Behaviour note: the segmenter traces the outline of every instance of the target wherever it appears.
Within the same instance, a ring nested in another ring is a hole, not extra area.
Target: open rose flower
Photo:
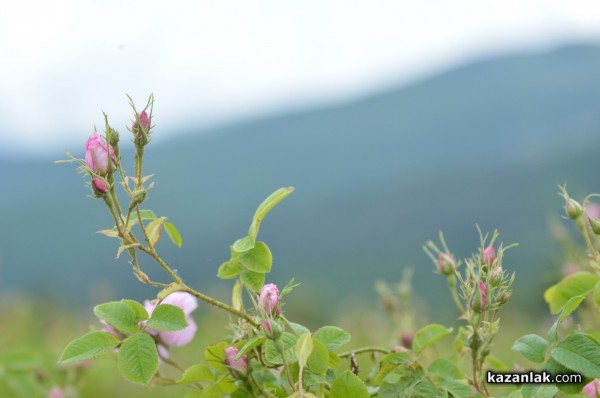
[[[165,298],[160,304],[169,304],[181,308],[185,315],[188,326],[181,330],[175,331],[159,331],[151,329],[147,329],[149,333],[159,336],[162,341],[169,346],[182,346],[187,344],[192,341],[197,330],[197,326],[190,314],[198,307],[197,299],[189,293],[181,292],[174,292]],[[145,300],[144,306],[150,317],[158,304]]]

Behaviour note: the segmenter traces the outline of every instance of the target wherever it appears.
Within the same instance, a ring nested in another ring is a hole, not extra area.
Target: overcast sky
[[[478,57],[532,49],[543,49],[574,41],[600,40],[600,3],[596,0],[493,0],[417,1],[339,0],[242,0],[192,1],[54,0],[50,1],[0,0],[0,157],[25,149],[35,154],[48,150],[64,150],[85,140],[94,125],[102,126],[101,109],[108,113],[117,129],[123,130],[130,117],[125,93],[129,93],[141,106],[150,92],[155,92],[157,134],[166,136],[193,122],[200,129],[215,123],[317,103],[341,100],[412,80]]]

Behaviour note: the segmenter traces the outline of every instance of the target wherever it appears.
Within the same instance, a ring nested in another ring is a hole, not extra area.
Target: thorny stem
[[[387,354],[391,351],[382,348],[376,347],[365,347],[359,349],[353,350],[339,354],[339,357],[342,358],[350,357],[353,354],[359,354],[373,352],[377,352],[385,354]]]

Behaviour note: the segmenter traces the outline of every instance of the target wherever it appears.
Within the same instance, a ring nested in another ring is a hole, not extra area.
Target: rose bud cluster
[[[88,166],[96,176],[92,176],[92,187],[96,196],[103,196],[108,190],[108,186],[106,181],[103,177],[107,176],[115,166],[116,159],[114,151],[112,147],[109,147],[102,137],[98,134],[94,132],[88,139],[85,146],[85,159]]]

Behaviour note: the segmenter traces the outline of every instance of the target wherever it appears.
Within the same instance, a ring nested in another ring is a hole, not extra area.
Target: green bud
[[[120,137],[119,138],[119,133],[115,130],[109,127],[110,131],[109,136],[110,134],[110,142],[109,140],[110,145],[114,148],[118,145]]]
[[[565,204],[565,209],[568,216],[572,219],[576,219],[580,217],[583,212],[583,209],[581,205],[576,201],[574,199],[568,198]]]
[[[482,341],[481,337],[477,333],[473,333],[467,337],[466,345],[474,352],[475,352],[480,348]]]
[[[134,196],[131,203],[129,208],[132,209],[138,205],[140,205],[146,198],[146,191],[144,190],[140,191],[138,191],[134,193]]]
[[[589,217],[589,222],[592,230],[594,234],[599,235],[600,235],[600,220]]]

